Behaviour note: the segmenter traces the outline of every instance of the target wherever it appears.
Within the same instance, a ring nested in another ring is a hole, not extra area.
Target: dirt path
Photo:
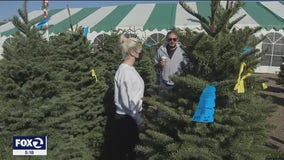
[[[267,144],[272,147],[284,151],[284,86],[276,84],[276,80],[278,79],[277,74],[257,74],[264,78],[268,80],[268,87],[267,89],[263,91],[263,96],[271,96],[273,100],[273,102],[277,105],[277,109],[271,116],[268,120],[270,123],[276,126],[277,127],[272,130],[271,130],[269,139],[267,140]]]

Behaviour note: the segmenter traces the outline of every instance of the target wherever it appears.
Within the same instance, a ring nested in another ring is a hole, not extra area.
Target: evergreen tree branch
[[[209,25],[209,21],[204,17],[197,13],[192,9],[191,10],[190,6],[189,6],[185,3],[187,2],[181,1],[178,3],[189,13],[195,17],[201,21],[199,22],[205,23],[202,25],[207,26]]]

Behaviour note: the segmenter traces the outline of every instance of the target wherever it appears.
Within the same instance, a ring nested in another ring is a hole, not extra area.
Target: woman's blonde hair
[[[128,38],[123,35],[121,35],[120,38],[120,40],[119,40],[122,51],[122,56],[124,60],[125,58],[131,50],[136,50],[134,51],[141,50],[142,48],[142,43],[139,39],[135,38]]]

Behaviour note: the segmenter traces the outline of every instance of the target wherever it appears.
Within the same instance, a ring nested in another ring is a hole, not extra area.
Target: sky
[[[68,4],[70,9],[71,8],[97,7],[108,6],[118,5],[129,4],[148,3],[153,3],[158,2],[156,1],[102,1],[104,0],[96,1],[77,1],[73,0],[69,1],[49,0],[49,5],[48,9],[57,9],[66,8],[67,3]],[[17,10],[23,6],[23,1],[4,1],[0,0],[0,21],[11,18],[14,16],[18,16],[18,14]],[[30,0],[32,1],[28,1],[27,7],[29,12],[36,10],[42,10],[42,0]],[[163,3],[163,1],[158,1],[159,2]]]

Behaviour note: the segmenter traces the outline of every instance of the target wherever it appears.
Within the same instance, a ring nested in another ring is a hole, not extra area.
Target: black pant
[[[134,160],[136,159],[136,155],[134,151],[135,146],[138,142],[139,141],[138,132],[138,128],[135,120],[131,117],[127,115],[121,115],[115,114],[114,121],[112,122],[111,129],[109,145],[109,153],[106,153],[108,158],[106,159],[111,160]]]

